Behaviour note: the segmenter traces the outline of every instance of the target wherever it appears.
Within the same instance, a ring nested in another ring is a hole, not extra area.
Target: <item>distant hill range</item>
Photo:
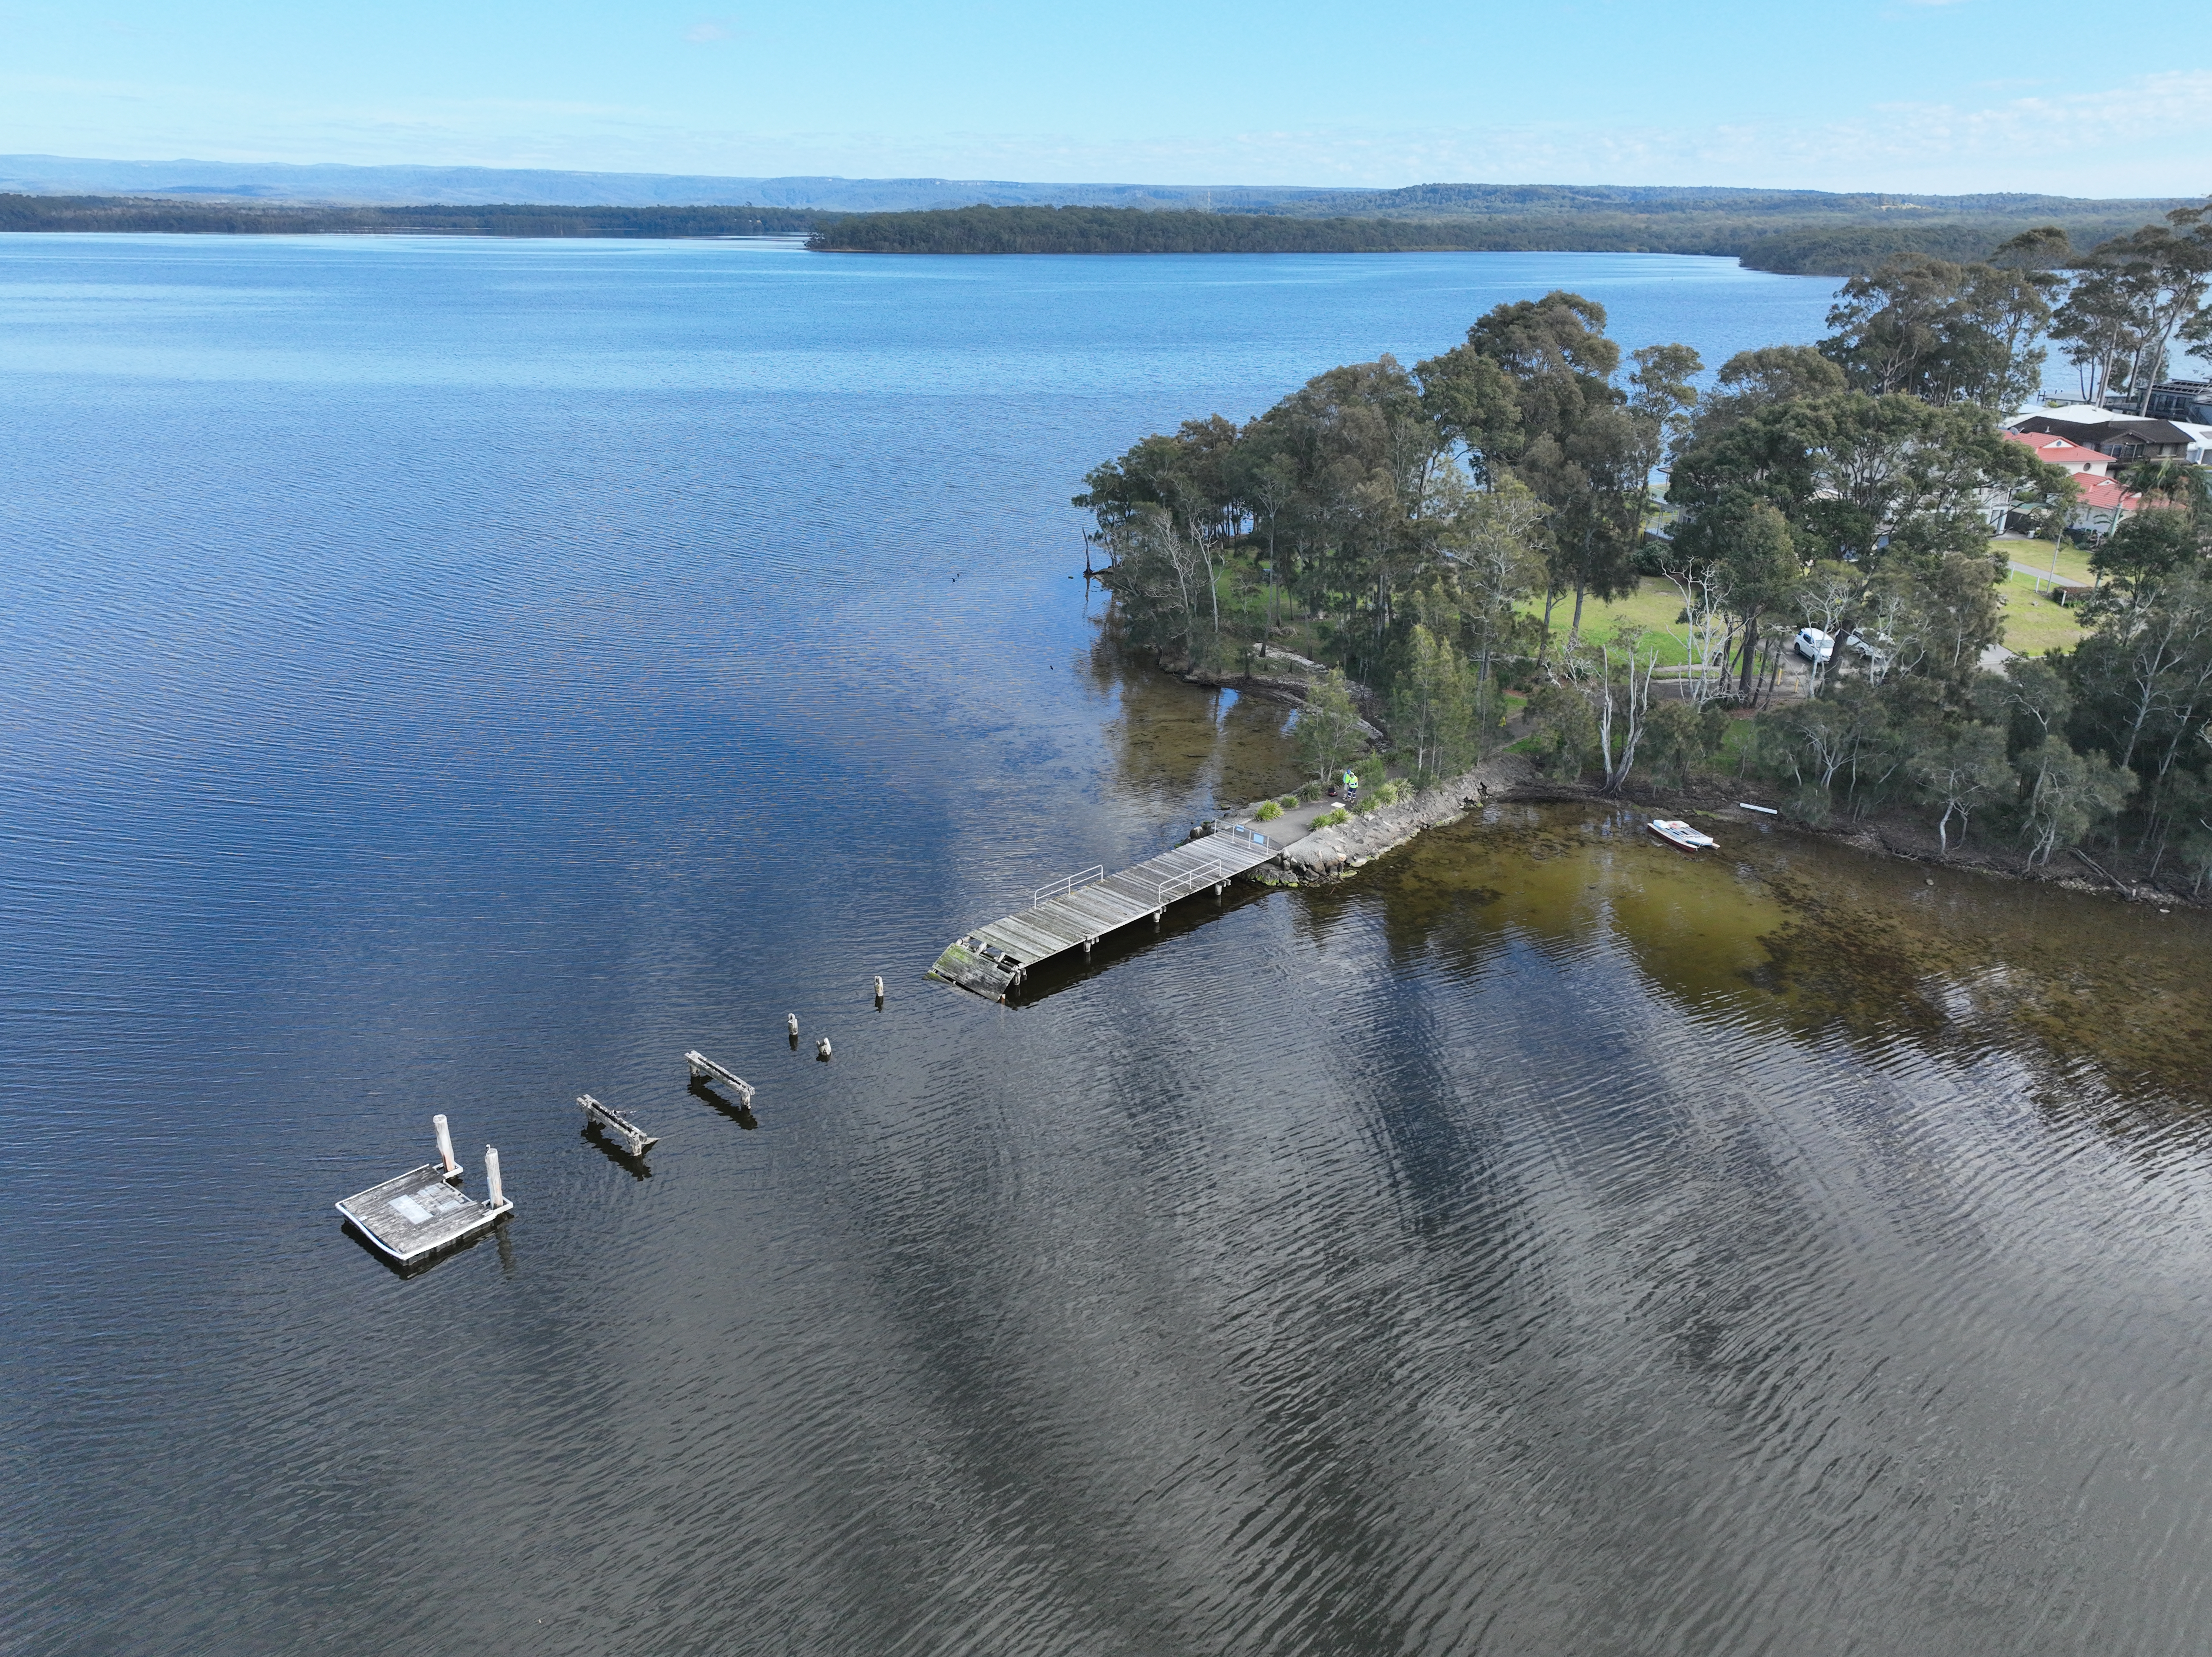
[[[2057,223],[2081,247],[2146,223],[2182,202],[2173,199],[2097,200],[2038,195],[1929,196],[1664,186],[1428,185],[1395,190],[1030,183],[928,179],[746,178],[437,167],[122,161],[0,155],[0,228],[231,231],[410,231],[467,234],[692,236],[814,231],[813,245],[833,251],[929,253],[1462,251],[1657,252],[1733,256],[1753,268],[1800,274],[1850,275],[1900,251],[1976,259],[2025,228]]]
[[[740,177],[406,166],[377,167],[100,160],[33,155],[0,155],[0,192],[228,199],[306,204],[452,204],[526,203],[582,206],[755,205],[860,213],[976,205],[1073,204],[1268,210],[1318,191],[1291,188],[1046,184],[934,179],[852,179],[831,177]]]

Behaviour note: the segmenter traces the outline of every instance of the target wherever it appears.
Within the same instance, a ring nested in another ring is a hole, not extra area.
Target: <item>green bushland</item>
[[[1980,261],[2029,226],[2059,226],[2080,246],[2113,237],[2178,203],[2101,201],[2040,196],[1884,197],[1817,192],[1609,187],[1430,185],[1395,191],[1225,191],[1243,211],[1072,206],[975,207],[872,214],[750,205],[623,207],[527,203],[327,206],[163,197],[0,194],[0,231],[100,231],[240,234],[431,234],[499,236],[687,238],[812,233],[809,245],[821,251],[927,253],[1249,253],[1468,251],[1671,252],[1736,258],[1751,268],[1794,274],[1863,275],[1899,254]]]
[[[1806,822],[1922,813],[1943,852],[1973,833],[2014,846],[2034,863],[2090,842],[2197,881],[2212,871],[2212,481],[2179,461],[2130,462],[2121,482],[2146,503],[2105,542],[2058,549],[2061,572],[2094,578],[2094,597],[2063,610],[2035,593],[2033,574],[2078,502],[2075,481],[2005,434],[1997,420],[2039,386],[2053,345],[2102,391],[2128,391],[2166,374],[2174,345],[2212,340],[2212,208],[2187,209],[2082,254],[2049,225],[2015,236],[1986,264],[1896,258],[1839,290],[1821,343],[1738,352],[1703,389],[1698,355],[1678,343],[1621,350],[1595,302],[1565,292],[1493,307],[1454,349],[1407,367],[1389,358],[1327,370],[1242,426],[1216,415],[1143,440],[1088,475],[1083,495],[1114,561],[1104,576],[1124,637],[1176,659],[1234,665],[1271,640],[1324,664],[1296,720],[1301,765],[1316,780],[1359,759],[1378,725],[1401,771],[1448,776],[1510,742],[1548,772],[1620,793],[1636,777],[1680,787],[1725,764],[1767,780]],[[1791,642],[1809,624],[1839,640],[1832,661],[1810,671]],[[2030,539],[1992,538],[1992,516],[2030,528]],[[1662,513],[1649,483],[1663,466],[1669,482]]]
[[[527,204],[365,206],[299,206],[134,197],[0,194],[0,232],[48,231],[266,234],[423,234],[501,237],[692,239],[810,232],[838,215],[809,209],[746,206],[631,207]]]
[[[1211,212],[1178,207],[986,206],[842,215],[823,225],[808,244],[819,251],[926,254],[1086,254],[1363,252],[1445,251],[1664,252],[1735,257],[1748,267],[1790,274],[1863,275],[1896,255],[1924,255],[1962,263],[1984,259],[2027,228],[2054,225],[2083,245],[2120,234],[2179,201],[2107,202],[2052,197],[1885,197],[1785,191],[1430,186],[1389,192],[1317,192],[1247,203],[1264,211]]]
[[[1273,798],[1261,804],[1255,813],[1255,821],[1270,822],[1279,818],[1283,814],[1283,808]]]

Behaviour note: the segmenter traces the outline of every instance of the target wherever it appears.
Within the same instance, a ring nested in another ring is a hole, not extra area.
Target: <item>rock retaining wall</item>
[[[1279,870],[1261,869],[1246,877],[1291,884],[1308,884],[1337,879],[1430,828],[1455,821],[1489,801],[1504,797],[1530,779],[1531,767],[1522,756],[1508,754],[1495,757],[1470,772],[1411,797],[1310,835],[1292,844],[1283,854]]]

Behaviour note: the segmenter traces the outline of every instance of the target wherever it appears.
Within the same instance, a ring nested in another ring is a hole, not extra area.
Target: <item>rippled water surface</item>
[[[0,1319],[0,1647],[27,1653],[2134,1653],[2199,1651],[2212,1554],[2207,929],[2203,920],[1919,869],[1732,822],[1696,862],[1600,811],[1512,806],[1432,835],[1339,889],[1209,896],[1001,1009],[921,980],[941,943],[1066,871],[1159,850],[1209,804],[1280,785],[1282,710],[1164,682],[1101,639],[1066,499],[1085,466],[1189,414],[1247,415],[1334,361],[1444,348],[1489,304],[1567,285],[1604,300],[1626,345],[1684,337],[1707,355],[1819,333],[1826,288],[1686,258],[1585,257],[874,261],[762,247],[0,237],[0,1038],[8,1290]],[[496,1143],[518,1211],[495,1237],[402,1279],[342,1233],[331,1202],[428,1156],[430,1112],[451,1115],[471,1168]],[[661,1136],[645,1176],[579,1131],[587,1089]],[[758,1083],[753,1128],[684,1089],[690,1046]],[[784,1042],[784,1012],[836,1045],[825,1066]]]

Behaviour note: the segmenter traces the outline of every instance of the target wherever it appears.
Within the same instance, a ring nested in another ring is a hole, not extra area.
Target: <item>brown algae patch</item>
[[[1500,805],[1428,835],[1372,871],[1394,955],[1435,950],[1475,962],[1514,940],[1563,954],[1583,949],[1600,932],[1625,950],[1655,988],[1691,1008],[1725,1007],[1808,1038],[1838,1034],[1873,1049],[1899,1042],[1962,1059],[2008,1051],[2028,1063],[2046,1100],[2099,1101],[2136,1119],[2212,1104],[2212,918],[2112,902],[2102,896],[1880,857],[1771,825],[1701,822],[1722,842],[1718,850],[1687,855],[1657,841],[1639,813],[1575,804]]]

